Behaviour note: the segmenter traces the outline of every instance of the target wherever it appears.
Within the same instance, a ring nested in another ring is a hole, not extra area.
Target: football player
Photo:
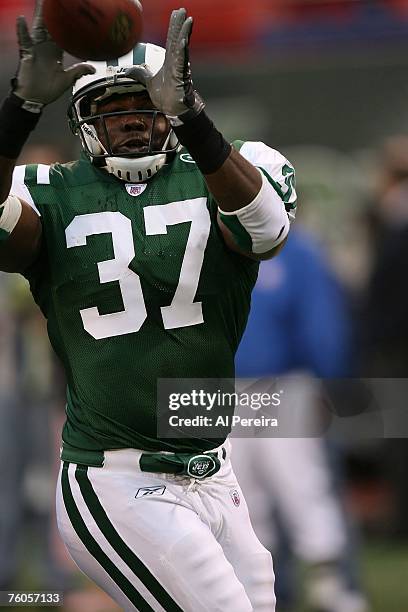
[[[158,378],[233,378],[234,354],[245,326],[259,259],[270,258],[283,246],[296,203],[293,168],[280,153],[259,142],[227,142],[205,113],[205,104],[192,85],[188,49],[192,20],[182,8],[171,13],[166,49],[141,43],[130,54],[114,62],[79,64],[64,71],[61,53],[44,28],[39,1],[31,34],[23,18],[18,20],[20,63],[12,90],[0,110],[0,268],[21,273],[29,280],[33,296],[47,319],[50,341],[63,363],[67,378],[67,419],[63,432],[62,463],[57,490],[57,515],[60,534],[77,565],[125,609],[145,611],[212,612],[272,611],[275,606],[272,560],[253,533],[245,503],[230,464],[228,440],[212,438],[161,438],[157,436],[156,391]],[[71,127],[82,140],[82,158],[70,164],[16,166],[16,159],[45,108],[75,82],[69,113]]]

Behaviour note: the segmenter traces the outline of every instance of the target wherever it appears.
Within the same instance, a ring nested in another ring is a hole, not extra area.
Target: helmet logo
[[[148,185],[144,183],[142,184],[131,184],[127,183],[125,186],[127,192],[130,196],[135,197],[139,196],[143,193],[147,186]]]

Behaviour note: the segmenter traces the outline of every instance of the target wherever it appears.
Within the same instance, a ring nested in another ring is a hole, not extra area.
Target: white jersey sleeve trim
[[[18,166],[14,169],[12,181],[12,185],[10,190],[10,194],[14,195],[29,204],[36,212],[40,217],[41,215],[33,200],[33,199],[27,187],[24,182],[25,179],[26,165],[21,165],[23,166]]]
[[[49,185],[50,183],[50,165],[38,164],[37,173],[37,184],[40,185]]]

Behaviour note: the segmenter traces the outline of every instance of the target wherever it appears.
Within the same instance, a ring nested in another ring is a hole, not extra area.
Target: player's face
[[[114,154],[131,154],[147,152],[149,144],[153,122],[153,114],[137,112],[139,110],[155,110],[147,92],[117,95],[98,103],[97,113],[115,113],[125,111],[135,111],[129,114],[117,115],[105,118],[106,129],[109,135],[111,149]],[[169,132],[170,126],[166,117],[162,114],[157,114],[154,124],[154,130],[151,150],[161,151]],[[98,137],[104,147],[108,150],[108,145],[102,119],[98,119],[95,124]]]

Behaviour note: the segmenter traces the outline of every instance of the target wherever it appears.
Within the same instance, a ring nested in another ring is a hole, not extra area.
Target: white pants
[[[274,580],[271,556],[254,534],[245,501],[232,469],[228,454],[217,474],[202,481],[195,481],[184,477],[141,472],[139,466],[140,451],[132,449],[105,452],[104,468],[80,466],[64,463],[61,467],[57,488],[57,516],[59,531],[70,554],[80,569],[112,597],[124,610],[184,612],[271,612],[275,611]]]
[[[232,442],[233,448],[233,465],[247,499],[255,531],[261,542],[274,550],[278,538],[274,531],[272,516],[272,508],[277,507],[288,529],[294,551],[299,558],[309,563],[321,563],[342,557],[347,542],[346,527],[339,503],[332,488],[328,463],[322,439],[318,438],[277,438],[239,439],[235,438]]]
[[[305,562],[315,564],[339,559],[344,555],[347,544],[347,531],[345,521],[339,501],[334,491],[328,458],[323,439],[319,437],[301,437],[319,431],[320,411],[322,392],[320,383],[309,375],[299,372],[283,378],[281,382],[285,398],[279,410],[279,425],[282,432],[289,431],[297,437],[287,437],[233,439],[233,466],[248,502],[251,518],[257,535],[262,543],[274,550],[279,539],[271,519],[272,509],[277,508],[290,536],[293,549],[296,555]]]

